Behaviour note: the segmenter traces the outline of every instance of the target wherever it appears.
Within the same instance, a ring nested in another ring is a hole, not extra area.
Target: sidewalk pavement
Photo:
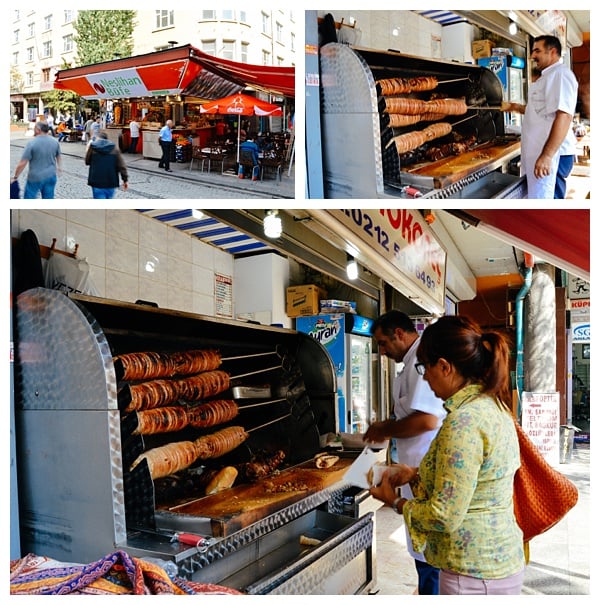
[[[268,198],[277,197],[293,199],[295,195],[295,158],[292,159],[291,171],[287,162],[282,168],[280,181],[273,173],[265,176],[263,180],[239,179],[234,168],[222,174],[219,169],[215,170],[211,168],[211,173],[199,170],[201,165],[198,161],[194,161],[191,171],[189,162],[183,163],[171,162],[170,167],[174,172],[168,174],[158,167],[158,160],[145,158],[140,154],[132,154],[124,153],[123,156],[128,166],[136,170],[178,178],[201,184],[239,189],[240,197],[244,197],[244,191],[251,191],[254,195],[261,194]],[[85,142],[61,142],[61,150],[63,155],[84,158],[87,146]],[[25,146],[30,139],[24,135],[24,131],[11,131],[11,143]]]
[[[578,503],[557,525],[530,542],[530,560],[526,569],[522,595],[590,595],[590,565],[592,528],[590,514],[590,444],[575,444],[570,462],[560,464],[555,468],[575,483],[579,492]],[[376,511],[376,554],[377,582],[373,592],[378,595],[414,594],[417,583],[414,561],[407,552],[405,531],[403,519],[388,507],[382,507]]]

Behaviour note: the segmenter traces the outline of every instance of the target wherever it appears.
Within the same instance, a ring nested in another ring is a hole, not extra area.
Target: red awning
[[[55,78],[54,88],[70,90],[85,98],[101,98],[110,99],[180,94],[212,100],[239,92],[246,86],[274,94],[291,97],[295,97],[295,68],[259,66],[229,61],[210,56],[190,45],[186,45],[152,53],[58,71]]]
[[[485,231],[551,264],[585,280],[590,281],[590,211],[586,209],[582,210],[558,209],[544,209],[532,210],[470,210],[458,211],[465,218],[471,217],[470,222]]]

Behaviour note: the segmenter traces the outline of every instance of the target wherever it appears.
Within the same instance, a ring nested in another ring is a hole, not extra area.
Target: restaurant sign
[[[417,210],[397,209],[350,209],[348,210],[328,210],[330,214],[367,244],[369,248],[391,264],[412,286],[432,299],[443,309],[445,298],[446,252],[440,244],[421,213]]]
[[[89,83],[95,91],[98,98],[122,98],[165,95],[170,94],[177,94],[181,92],[181,88],[164,88],[157,90],[150,90],[138,72],[136,68],[132,68],[113,72],[106,72],[88,75],[87,79]]]

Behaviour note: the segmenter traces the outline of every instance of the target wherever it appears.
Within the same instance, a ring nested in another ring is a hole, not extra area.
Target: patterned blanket
[[[124,551],[118,550],[99,560],[86,565],[63,563],[46,557],[30,554],[21,559],[10,561],[10,593],[32,595],[55,594],[79,594],[122,595],[171,594],[178,595],[201,594],[229,594],[242,595],[239,591],[219,585],[197,583],[177,577],[171,578],[164,569],[158,565],[140,558],[131,557]]]

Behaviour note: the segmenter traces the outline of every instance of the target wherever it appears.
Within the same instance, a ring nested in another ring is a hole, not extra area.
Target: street
[[[189,163],[182,164],[172,163],[173,173],[168,174],[158,168],[157,161],[144,158],[140,155],[123,154],[128,167],[128,190],[124,191],[120,188],[115,195],[115,199],[235,199],[294,198],[294,170],[290,177],[286,171],[281,181],[272,178],[254,182],[248,179],[240,180],[233,173],[227,174],[201,172],[195,165],[190,172]],[[62,172],[59,176],[54,199],[92,199],[91,187],[87,185],[88,168],[84,163],[85,145],[80,143],[61,143],[62,157]],[[21,157],[24,147],[30,139],[23,136],[11,133],[10,158],[10,169],[12,174]],[[19,179],[22,197],[28,168],[25,168]]]

